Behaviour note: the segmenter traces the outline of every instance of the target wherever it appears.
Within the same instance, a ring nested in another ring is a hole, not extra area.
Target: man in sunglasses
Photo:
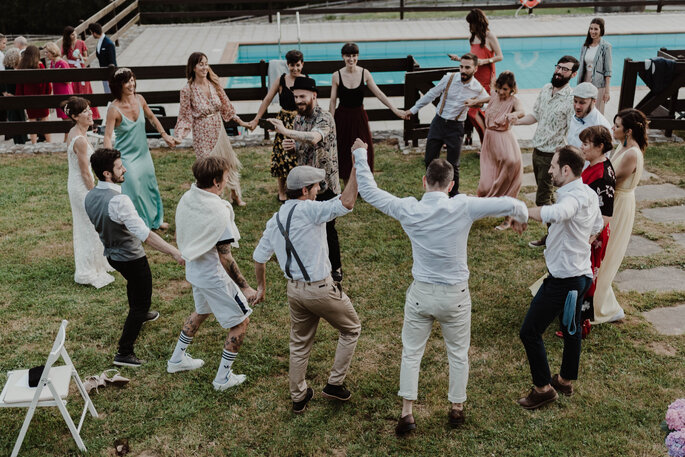
[[[566,145],[566,138],[570,121],[574,115],[573,92],[568,82],[574,78],[579,67],[579,63],[576,58],[566,55],[560,59],[555,67],[551,82],[545,85],[538,96],[534,105],[533,111],[522,118],[514,121],[517,125],[527,125],[538,124],[533,139],[533,167],[537,186],[536,197],[536,206],[542,206],[554,203],[554,198],[552,181],[548,172],[555,152],[560,147]],[[546,246],[546,235],[539,240],[529,242],[529,246],[536,248]]]

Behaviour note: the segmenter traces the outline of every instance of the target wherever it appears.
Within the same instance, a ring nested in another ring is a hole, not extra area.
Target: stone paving
[[[685,334],[685,304],[681,304],[676,306],[670,307],[653,309],[647,312],[643,313],[643,315],[661,334],[674,336]]]
[[[664,251],[659,244],[653,241],[643,237],[635,235],[631,235],[628,247],[625,256],[628,257],[645,257]]]
[[[625,292],[631,291],[644,292],[652,291],[659,292],[685,291],[685,270],[677,267],[669,266],[661,266],[653,268],[640,270],[630,269],[620,271],[616,276],[614,283],[620,291]]]
[[[676,233],[672,234],[672,237],[676,243],[685,248],[685,233]]]
[[[664,207],[642,209],[641,211],[645,217],[655,222],[670,223],[685,223],[685,204],[680,206]]]
[[[636,187],[635,196],[637,202],[649,202],[669,200],[685,198],[685,190],[672,184],[665,184],[643,185]]]

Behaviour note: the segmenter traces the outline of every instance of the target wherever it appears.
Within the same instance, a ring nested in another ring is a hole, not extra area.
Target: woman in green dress
[[[163,219],[163,206],[155,174],[154,166],[147,142],[145,127],[146,117],[160,134],[169,147],[176,147],[177,141],[165,132],[159,121],[152,112],[143,97],[136,93],[136,78],[129,68],[119,68],[110,79],[110,88],[115,98],[107,112],[104,146],[109,149],[113,147],[120,151],[123,164],[127,171],[125,180],[122,184],[122,193],[130,197],[139,215],[151,229],[165,229],[169,226]],[[115,138],[112,145],[113,133]]]

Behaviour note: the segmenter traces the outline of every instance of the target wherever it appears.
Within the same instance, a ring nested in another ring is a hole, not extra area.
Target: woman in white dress
[[[68,179],[67,187],[71,206],[73,223],[73,243],[75,263],[75,270],[74,279],[76,283],[91,285],[97,288],[101,288],[114,281],[114,277],[107,273],[112,270],[103,254],[104,249],[99,237],[86,213],[84,203],[85,197],[89,190],[93,188],[95,183],[90,164],[90,157],[93,153],[93,149],[87,140],[86,133],[93,124],[93,115],[88,101],[79,97],[71,97],[64,105],[63,109],[65,113],[75,124],[69,132],[67,137]]]

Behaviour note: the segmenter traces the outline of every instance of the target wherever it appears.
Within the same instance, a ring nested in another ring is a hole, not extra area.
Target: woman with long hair
[[[40,59],[40,50],[34,45],[27,46],[22,55],[17,69],[46,69]],[[52,91],[52,84],[48,82],[42,82],[38,83],[16,83],[16,96],[27,95],[50,95]],[[49,108],[27,108],[26,113],[29,121],[47,121],[49,116]],[[37,143],[37,134],[30,134],[30,140],[32,144]],[[50,134],[45,134],[46,141],[50,142]]]
[[[68,69],[69,67],[68,63],[62,57],[60,48],[54,42],[47,42],[44,46],[48,60],[50,61],[49,67],[52,69]],[[53,94],[58,95],[66,95],[73,94],[72,82],[53,82]],[[56,116],[64,120],[68,120],[69,118],[61,108],[56,108]],[[65,143],[67,140],[67,135],[65,132]]]
[[[73,224],[73,245],[75,265],[74,279],[76,283],[91,285],[99,289],[112,282],[115,278],[107,273],[113,270],[102,253],[104,249],[101,241],[85,210],[84,202],[87,194],[95,185],[94,179],[90,164],[90,157],[93,153],[93,149],[87,139],[86,134],[93,124],[92,113],[88,101],[79,97],[72,97],[62,104],[63,111],[74,124],[67,136],[67,143],[68,177],[67,188],[71,207]]]
[[[62,50],[61,54],[65,57],[70,68],[86,68],[88,65],[88,52],[87,47],[84,41],[77,38],[74,27],[68,26],[63,30],[62,45]],[[93,94],[90,81],[73,81],[72,88],[74,94]],[[97,107],[91,107],[94,119],[100,119],[100,115]]]
[[[180,108],[174,134],[179,141],[192,132],[194,149],[197,159],[211,155],[221,156],[227,159],[230,165],[228,188],[231,188],[231,195],[236,204],[240,206],[246,205],[241,196],[239,171],[242,167],[226,133],[223,122],[234,120],[243,127],[249,127],[236,114],[233,106],[229,100],[219,82],[219,78],[209,66],[207,56],[201,52],[193,52],[188,59],[186,69],[187,84],[180,91]]]
[[[248,123],[249,130],[254,130],[257,126],[260,119],[266,112],[274,97],[278,95],[278,100],[281,108],[276,118],[282,121],[285,129],[292,129],[294,120],[297,114],[297,108],[291,88],[294,84],[295,78],[303,76],[303,54],[298,50],[290,50],[285,55],[288,73],[283,73],[278,80],[273,81],[267,94],[263,100],[254,119]],[[289,171],[297,165],[297,158],[295,149],[286,151],[283,147],[283,135],[277,132],[275,133],[271,159],[271,175],[278,179],[278,199],[282,204],[286,199],[286,179]]]
[[[169,147],[175,147],[178,141],[168,135],[142,96],[136,93],[136,77],[129,68],[121,67],[110,78],[110,88],[114,99],[107,112],[106,127],[104,137],[104,147],[109,148],[113,147],[120,151],[122,163],[127,170],[125,180],[122,184],[122,193],[130,197],[139,215],[150,229],[167,229],[169,224],[163,221],[164,213],[153,162],[148,145],[145,127],[146,117]],[[115,143],[112,142],[113,134],[116,134]]]
[[[374,169],[374,157],[372,137],[369,125],[368,117],[363,105],[365,86],[387,107],[402,120],[404,114],[393,105],[388,98],[377,86],[370,72],[362,67],[357,65],[359,56],[359,46],[355,43],[346,43],[340,51],[345,64],[344,68],[333,73],[329,110],[334,116],[335,121],[339,170],[340,178],[347,182],[352,168],[351,146],[358,137],[368,145],[368,162],[372,173]],[[339,97],[339,106],[335,107]]]
[[[504,196],[517,197],[521,186],[523,171],[521,151],[517,140],[511,129],[512,125],[511,120],[522,118],[525,114],[522,104],[515,95],[516,89],[516,82],[514,74],[509,71],[505,71],[500,74],[495,83],[495,94],[490,97],[477,100],[470,100],[468,104],[477,104],[488,103],[485,113],[485,123],[486,129],[481,149],[480,164],[480,179],[477,191],[478,197],[491,197]],[[505,230],[509,228],[512,220],[508,216],[502,224],[495,228],[499,230]]]
[[[595,18],[591,20],[586,39],[581,49],[580,62],[580,67],[578,71],[578,83],[587,82],[591,82],[594,86],[598,88],[598,95],[596,105],[597,109],[603,114],[605,105],[610,99],[610,81],[612,73],[612,45],[603,38],[605,31],[605,23],[603,19],[599,18]]]
[[[611,322],[624,318],[624,311],[617,301],[612,287],[612,283],[624,257],[631,235],[636,211],[635,190],[639,183],[643,171],[644,159],[644,152],[648,144],[647,134],[648,122],[644,114],[637,109],[629,108],[621,111],[614,117],[613,136],[620,144],[611,155],[610,159],[614,168],[616,178],[615,195],[610,237],[607,244],[605,257],[598,272],[594,297],[594,323]]]
[[[503,60],[503,54],[498,40],[496,36],[489,28],[489,22],[483,11],[479,9],[472,9],[466,17],[466,20],[469,25],[470,35],[469,41],[470,47],[470,52],[478,57],[478,68],[474,76],[481,84],[490,95],[496,76],[495,63]],[[482,143],[484,136],[485,123],[483,111],[475,107],[469,109],[467,121],[468,120],[471,125],[467,128],[468,132],[466,143],[470,145],[470,136],[471,126],[476,128]],[[450,58],[456,61],[460,60],[459,56],[450,54]]]
[[[8,71],[18,68],[21,56],[20,51],[16,48],[12,48],[6,51],[3,61],[4,69]],[[11,109],[7,111],[7,121],[12,122],[26,122],[26,115],[23,109]],[[17,83],[6,83],[2,90],[2,96],[15,96],[17,89]],[[23,134],[21,135],[15,135],[12,137],[14,144],[25,144],[27,140],[27,136]]]

